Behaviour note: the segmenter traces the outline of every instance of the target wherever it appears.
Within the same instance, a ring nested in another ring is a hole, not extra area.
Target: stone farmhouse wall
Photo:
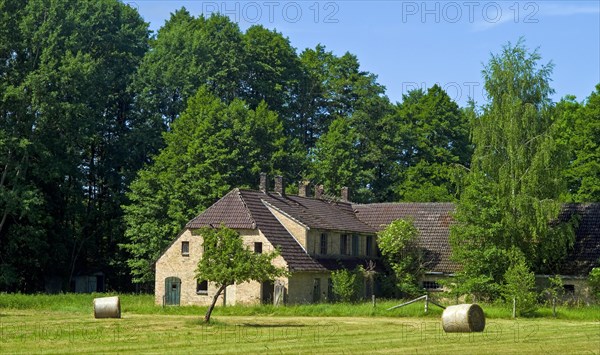
[[[202,237],[190,229],[186,229],[169,247],[156,263],[155,284],[155,303],[162,306],[165,301],[165,280],[169,277],[176,277],[181,278],[180,305],[209,305],[218,288],[215,284],[208,282],[208,292],[202,293],[197,293],[197,280],[195,272],[203,253],[202,242]],[[218,303],[222,304],[224,298],[227,305],[244,304],[256,304],[261,302],[262,285],[258,282],[253,281],[234,285],[226,288],[225,295],[221,295]],[[246,246],[253,251],[255,241],[262,243],[262,250],[266,253],[274,250],[273,246],[259,230],[238,230]],[[287,267],[287,263],[279,256],[272,262],[279,267]],[[189,252],[186,256],[182,252],[182,242],[189,242]],[[288,281],[286,277],[279,280],[283,283],[286,289],[288,288]]]

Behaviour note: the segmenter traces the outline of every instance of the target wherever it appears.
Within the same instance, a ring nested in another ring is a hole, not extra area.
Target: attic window
[[[254,245],[254,252],[258,254],[260,254],[262,253],[263,243],[261,242],[255,242]]]
[[[181,252],[182,256],[189,256],[189,241],[182,241],[181,246]]]
[[[199,295],[207,295],[208,293],[208,281],[204,280],[197,280],[197,286],[196,293]]]

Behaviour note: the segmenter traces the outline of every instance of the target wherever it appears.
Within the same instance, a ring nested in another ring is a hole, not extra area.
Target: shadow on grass
[[[295,328],[306,327],[306,325],[302,324],[283,324],[279,323],[275,324],[268,324],[248,323],[242,323],[241,325],[246,327],[265,328]]]

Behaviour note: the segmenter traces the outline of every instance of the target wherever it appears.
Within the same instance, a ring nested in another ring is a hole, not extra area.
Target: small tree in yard
[[[215,283],[218,288],[203,320],[208,323],[213,310],[218,298],[225,288],[236,283],[241,283],[253,280],[258,281],[265,281],[287,275],[287,270],[272,265],[272,260],[280,254],[276,251],[258,254],[246,248],[240,235],[234,230],[221,225],[217,228],[205,227],[200,230],[203,240],[204,253],[198,265],[196,273],[197,278]]]
[[[600,268],[598,267],[594,267],[590,272],[588,278],[588,282],[591,289],[592,295],[597,299],[595,300],[600,300]]]
[[[510,264],[504,276],[505,282],[503,293],[506,300],[513,303],[513,317],[520,315],[531,315],[536,309],[536,294],[533,290],[535,289],[535,274],[529,270],[524,254],[514,247],[510,253]]]
[[[548,278],[549,286],[545,289],[551,299],[553,312],[553,315],[556,319],[557,314],[556,311],[556,304],[559,297],[561,296],[564,289],[562,278],[558,275]]]
[[[396,281],[396,286],[399,291],[410,296],[415,295],[422,291],[418,286],[418,280],[423,271],[421,252],[417,245],[418,230],[414,226],[411,221],[400,219],[393,222],[378,234],[378,245],[384,260],[393,273]]]

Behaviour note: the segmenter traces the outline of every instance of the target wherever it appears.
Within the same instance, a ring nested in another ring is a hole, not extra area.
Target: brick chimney
[[[303,197],[309,197],[310,191],[309,192],[310,186],[310,182],[307,180],[303,180],[299,182],[299,187],[298,196]]]
[[[260,178],[259,189],[261,192],[266,193],[268,192],[267,181],[267,174],[263,172],[260,173]]]
[[[315,189],[315,198],[320,199],[322,199],[324,194],[324,187],[321,183],[321,185],[317,185]]]
[[[285,188],[283,176],[279,175],[275,177],[275,186],[274,191],[282,196],[285,194]]]
[[[344,202],[349,202],[349,191],[348,187],[342,187],[341,190],[341,200]]]

